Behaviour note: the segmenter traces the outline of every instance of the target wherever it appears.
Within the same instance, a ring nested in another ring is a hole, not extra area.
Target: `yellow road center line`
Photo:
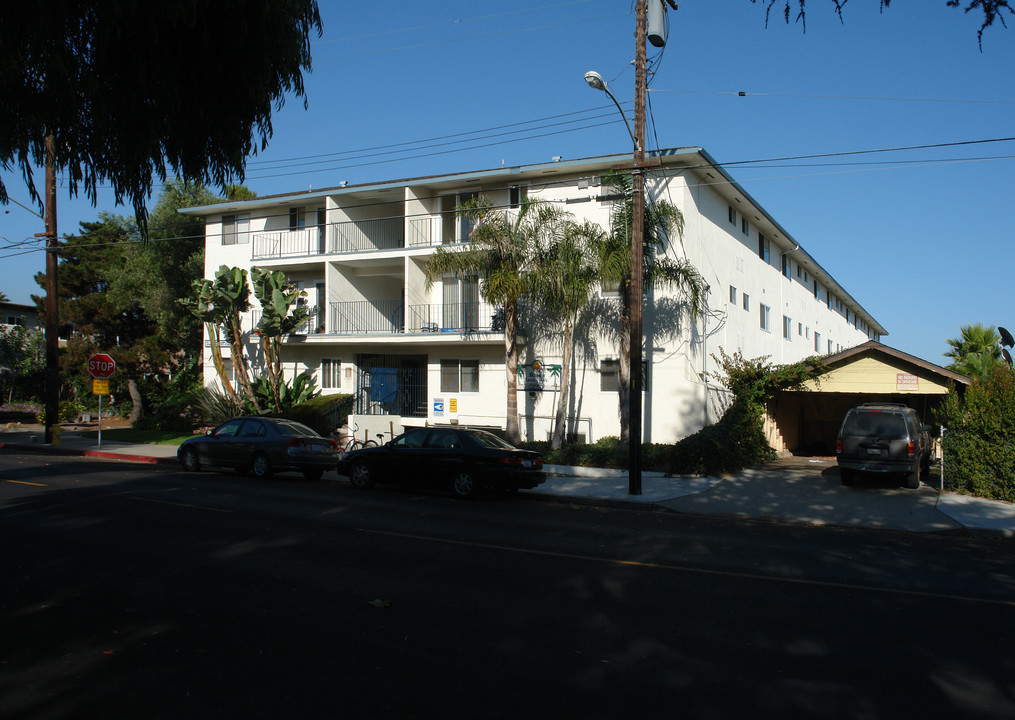
[[[157,504],[161,504],[192,509],[196,509],[224,513],[233,513],[233,511],[226,509],[183,503],[133,496],[127,496],[129,499]]]
[[[763,581],[786,583],[840,589],[894,594],[918,597],[950,600],[1015,607],[1015,601],[997,600],[916,590],[898,589],[866,585],[794,578],[738,572],[706,569],[632,560],[627,560],[549,551],[452,539],[376,530],[360,529],[364,533],[431,542],[566,559],[603,563],[613,565],[680,572]]]
[[[42,487],[46,487],[48,484],[16,480],[7,480],[6,482],[31,486]]]

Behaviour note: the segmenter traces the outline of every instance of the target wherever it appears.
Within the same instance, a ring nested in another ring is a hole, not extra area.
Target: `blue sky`
[[[714,157],[889,331],[883,342],[932,362],[945,364],[946,338],[958,336],[961,325],[977,322],[1015,329],[1013,223],[1007,218],[1015,180],[1015,134],[1015,29],[991,28],[978,48],[979,16],[946,7],[945,0],[897,1],[881,14],[877,0],[850,1],[841,24],[828,2],[810,0],[806,32],[797,23],[785,24],[778,9],[766,29],[764,7],[745,0],[684,0],[670,20],[669,42],[663,54],[651,48],[649,147],[701,146]],[[632,114],[635,17],[631,0],[518,0],[510,4],[467,0],[431,0],[425,3],[343,3],[321,0],[325,35],[313,45],[314,70],[306,79],[309,107],[291,98],[275,116],[272,145],[249,163],[245,184],[259,195],[496,167],[630,151],[630,139],[615,108],[582,80],[586,70],[597,69]],[[45,266],[36,234],[43,230],[43,221],[13,203],[0,218],[1,289],[17,303],[40,291],[31,277]],[[96,209],[61,192],[57,216],[62,235],[105,210],[130,214],[103,191]],[[30,204],[18,173],[2,173],[13,199]],[[242,58],[227,72],[242,72]]]

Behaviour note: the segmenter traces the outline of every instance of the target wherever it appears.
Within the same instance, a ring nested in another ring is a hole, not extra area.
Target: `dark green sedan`
[[[337,442],[321,436],[310,427],[294,421],[277,418],[253,417],[241,417],[228,420],[207,433],[184,441],[178,451],[178,459],[186,471],[199,471],[204,465],[222,468],[231,468],[264,479],[281,472],[301,472],[307,479],[318,480],[325,471],[335,469],[339,453]]]

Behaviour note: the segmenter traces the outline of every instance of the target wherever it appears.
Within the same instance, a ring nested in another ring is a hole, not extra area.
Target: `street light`
[[[641,449],[642,433],[642,362],[644,227],[644,181],[645,165],[644,148],[646,77],[646,0],[637,0],[637,15],[635,71],[635,132],[633,132],[620,105],[599,73],[592,71],[585,73],[585,80],[592,88],[606,92],[621,113],[634,145],[632,169],[632,230],[630,294],[630,351],[629,424],[629,495],[642,495]]]
[[[598,72],[594,71],[589,71],[585,73],[585,80],[591,88],[605,92],[612,100],[623,118],[630,136],[634,144],[635,150],[640,150],[640,146],[621,106],[609,88],[606,82]]]

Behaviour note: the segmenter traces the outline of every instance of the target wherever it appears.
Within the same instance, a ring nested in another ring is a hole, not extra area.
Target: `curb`
[[[0,449],[8,449],[26,452],[65,456],[78,456],[93,457],[138,463],[151,464],[176,464],[176,458],[165,458],[142,455],[117,453],[99,450],[88,450],[41,444],[31,444],[0,442]]]

